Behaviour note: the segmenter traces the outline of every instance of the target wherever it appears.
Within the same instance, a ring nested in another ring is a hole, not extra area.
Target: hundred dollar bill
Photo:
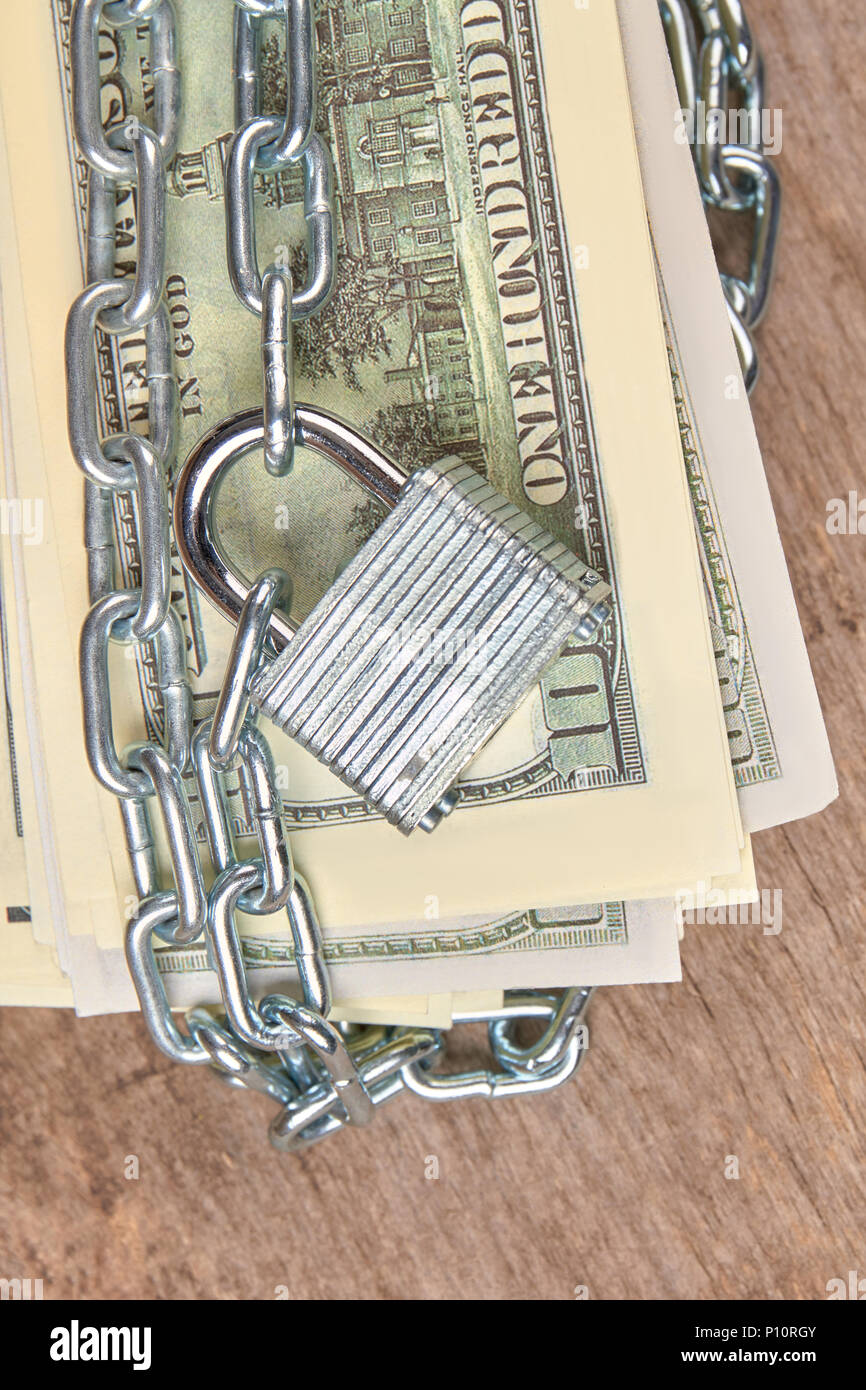
[[[689,149],[677,134],[679,102],[655,0],[617,0],[645,194],[655,250],[683,450],[701,549],[703,573],[733,763],[745,828],[753,831],[818,812],[839,793],[831,753],[781,545],[746,392],[743,385]]]
[[[379,926],[374,934],[359,929],[336,940],[327,930],[325,948],[340,997],[349,1002],[338,1011],[372,1018],[370,1002],[357,1002],[364,990],[387,994],[386,1010],[395,1022],[418,1013],[399,992],[425,987],[436,990],[463,985],[466,972],[479,984],[521,985],[587,978],[592,983],[638,982],[679,978],[674,904],[613,904],[505,915],[499,919],[428,920]],[[35,385],[29,375],[29,328],[24,311],[17,251],[8,233],[9,200],[0,199],[0,282],[6,290],[3,325],[6,339],[15,349],[5,356],[18,427],[20,471],[9,467],[12,493],[46,496],[48,479],[34,467],[40,456],[39,439],[30,427],[35,417]],[[65,937],[62,897],[53,912],[34,913],[34,930],[51,943],[56,925],[64,943],[76,1010],[83,1015],[135,1009],[137,1003],[121,950],[100,948],[94,936],[78,933]],[[286,942],[262,936],[262,919],[240,917],[245,959],[255,981],[266,987],[292,987],[291,949]],[[193,1000],[216,1002],[215,985],[203,952],[160,951],[160,965],[170,1000],[179,1008]],[[33,677],[33,660],[22,662],[15,642],[10,646],[13,685],[28,679],[28,710],[38,749],[44,720],[40,690]],[[50,864],[54,829],[49,820],[41,825],[36,847]],[[444,995],[424,1007],[431,1018],[443,1018]],[[50,519],[44,540],[49,554],[56,529]],[[127,917],[136,903],[132,896],[124,905]],[[22,1002],[40,1002],[30,991]],[[93,784],[85,782],[80,792],[85,796]],[[98,827],[91,821],[86,828],[91,836]]]
[[[678,979],[680,974],[673,903],[593,905],[505,915],[494,921],[486,918],[389,924],[376,930],[326,938],[325,949],[338,994],[335,1016],[371,1021],[387,1015],[390,1022],[418,1022],[421,1012],[432,1026],[448,1026],[451,1005],[461,1012],[479,995],[440,993],[445,986],[475,983],[480,989],[496,978],[501,986],[581,979],[596,984]],[[70,1003],[83,1015],[135,1009],[137,1004],[122,951],[101,948],[91,935],[75,934],[65,940],[66,966],[72,982],[71,998],[47,952],[31,952],[20,932],[12,949],[0,955],[0,999],[7,1003]],[[20,293],[20,277],[4,231],[9,202],[0,201],[0,286],[8,290],[4,301],[3,336],[15,349],[5,355],[10,385],[18,407],[34,390],[28,379],[29,336]],[[261,935],[262,919],[240,917],[244,955],[255,988],[296,988],[291,948],[287,941]],[[205,952],[160,950],[159,965],[173,1006],[219,1001]],[[24,726],[22,688],[26,668],[30,679],[29,721],[40,744],[42,718],[40,693],[32,678],[32,663],[22,662],[14,613],[10,613],[8,667],[13,719]],[[63,926],[63,915],[50,912],[44,888],[36,895],[32,926],[39,940],[52,946],[56,922]],[[53,827],[46,821],[27,843],[40,874],[44,858],[50,862]],[[32,795],[28,741],[22,746],[22,795],[27,823],[36,824],[35,810],[30,814],[27,787]],[[10,536],[3,551],[5,587],[13,599],[12,550],[23,538]],[[39,456],[38,440],[21,431],[22,458],[31,461]],[[402,992],[420,987],[438,991],[422,1001]],[[5,473],[16,496],[22,496],[13,465]],[[365,991],[386,994],[383,1000],[359,997]]]
[[[496,973],[509,984],[547,984],[554,975],[563,979],[587,979],[589,983],[632,983],[639,980],[679,979],[674,911],[661,905],[607,905],[512,914],[494,922],[483,919],[444,923],[428,922],[397,924],[380,931],[372,942],[365,933],[326,945],[337,989],[353,997],[335,1009],[335,1015],[368,1021],[386,1016],[392,1022],[418,1022],[422,1013],[430,1026],[449,1026],[450,994],[425,998],[395,997],[394,990],[405,987],[407,969],[418,983],[438,988],[436,981],[474,979],[484,982]],[[93,939],[79,935],[69,942],[76,1008],[83,1014],[135,1008],[135,1000],[121,951],[100,951]],[[174,1006],[217,1000],[205,955],[194,949],[188,952],[161,951],[160,965]],[[246,918],[245,958],[256,988],[293,988],[291,949],[283,942],[256,935],[262,923]],[[11,276],[10,303],[4,322],[19,367],[28,360],[28,331],[19,300],[19,274]],[[3,994],[4,976],[0,958],[0,995],[8,1002],[51,1002],[51,980],[47,978],[44,998],[31,989]],[[354,996],[362,988],[391,991],[383,1001],[360,1001]],[[13,383],[18,400],[26,394],[25,376],[17,371]],[[467,1008],[467,994],[460,994],[453,1005],[460,1012]],[[39,693],[33,690],[33,705],[38,709]],[[29,438],[28,457],[35,452]],[[5,271],[8,256],[0,256]]]
[[[661,902],[595,905],[505,915],[495,921],[485,918],[391,924],[334,938],[326,931],[325,951],[338,993],[337,1013],[368,1021],[382,1007],[393,1022],[410,1021],[420,1011],[396,992],[426,986],[435,991],[476,981],[479,988],[495,979],[502,985],[550,984],[554,980],[586,979],[590,984],[632,983],[680,978],[674,904]],[[66,940],[66,957],[76,1011],[82,1015],[130,1010],[138,1007],[123,954],[119,949],[101,949],[92,935],[74,934]],[[291,989],[296,980],[288,941],[261,935],[263,921],[239,915],[244,956],[254,987]],[[214,980],[204,951],[160,950],[159,963],[170,1001],[178,1008],[193,1002],[218,1002]],[[17,405],[27,398],[28,329],[20,297],[20,279],[6,243],[0,235],[0,283],[9,287],[3,326],[8,341],[15,344],[15,364],[10,373]],[[16,987],[7,995],[7,1002],[40,1003],[39,984],[46,984],[46,1003],[54,996],[54,982],[41,960],[30,986],[22,992],[20,958],[8,956],[9,969],[18,971]],[[41,899],[33,921],[41,940],[53,942],[55,920],[63,925],[63,915],[46,912]],[[14,691],[24,678],[14,622],[10,624],[10,673]],[[446,996],[438,993],[424,1009],[437,1026],[445,1026]],[[40,694],[30,671],[30,713],[40,742],[41,715]],[[50,862],[51,823],[43,824],[35,846]],[[382,1006],[357,1001],[362,991],[386,994]],[[30,437],[22,454],[31,463],[38,455],[37,441]],[[0,204],[0,231],[9,205]],[[14,489],[18,482],[14,468],[9,472]],[[126,905],[126,915],[135,907],[132,898]],[[0,991],[4,978],[0,959]]]
[[[317,10],[324,115],[337,173],[340,275],[332,308],[300,343],[299,390],[372,432],[410,463],[457,448],[616,583],[617,619],[594,648],[571,650],[470,770],[459,810],[432,837],[400,842],[305,753],[274,738],[297,861],[314,885],[324,923],[353,930],[360,922],[416,919],[435,895],[443,918],[520,903],[671,893],[685,880],[736,869],[741,835],[690,522],[614,11],[608,4],[577,11],[551,3],[445,4],[431,3],[396,10],[409,18],[391,26],[392,9],[375,4]],[[70,930],[94,930],[105,945],[121,937],[116,904],[132,890],[113,806],[100,795],[100,822],[86,820],[94,854],[82,856],[62,803],[83,773],[69,691],[76,629],[87,600],[72,560],[79,496],[57,406],[63,386],[56,324],[82,275],[74,263],[83,237],[83,168],[62,124],[68,89],[68,3],[4,14],[3,87],[24,284],[34,305],[32,342],[52,503],[64,526],[59,580],[69,632],[38,665],[56,777],[51,789]],[[179,56],[186,86],[180,156],[172,168],[168,290],[181,368],[183,449],[218,417],[259,397],[257,325],[232,298],[224,266],[222,162],[232,119],[230,83],[213,81],[231,41],[229,12],[191,1],[179,7]],[[261,467],[240,467],[243,485],[225,487],[221,525],[228,549],[254,534],[257,565],[281,560],[294,571],[303,610],[373,523],[365,500],[328,467],[304,460],[276,493]],[[231,631],[176,575],[195,668],[197,714],[211,709]],[[141,345],[112,338],[100,356],[101,406],[106,431],[142,418]],[[106,112],[147,111],[146,44],[135,29],[108,33],[103,50]],[[112,672],[116,739],[120,745],[159,725],[151,658],[128,662],[120,655]],[[294,246],[301,223],[296,173],[260,186],[258,234],[262,261]],[[125,502],[118,498],[118,542],[124,579],[136,573]],[[342,39],[343,25],[369,27],[369,58]],[[380,22],[394,72],[383,78],[375,60]],[[33,561],[33,604],[47,603],[51,587]],[[390,43],[402,37],[418,46],[415,68]],[[34,139],[41,150],[39,186],[28,176]],[[95,861],[100,837],[111,846],[109,863]]]
[[[593,940],[597,941],[603,938],[599,934],[597,923],[597,918],[596,921],[596,929],[594,933],[584,938],[584,942]],[[633,921],[635,914],[633,904],[631,914]],[[587,920],[591,920],[591,913]],[[405,951],[405,945],[401,948]],[[499,939],[504,940],[504,937]]]

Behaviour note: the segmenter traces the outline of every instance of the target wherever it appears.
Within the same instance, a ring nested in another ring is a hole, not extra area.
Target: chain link
[[[718,210],[753,217],[754,224],[749,271],[745,280],[722,271],[721,280],[747,390],[753,391],[758,375],[758,356],[752,332],[765,313],[772,284],[781,213],[781,184],[764,145],[765,86],[763,65],[740,0],[659,0],[681,107],[693,137],[693,154],[705,204]],[[742,101],[738,114],[737,142],[721,138],[719,124],[725,125],[736,95]]]
[[[262,574],[245,601],[214,715],[194,728],[182,626],[170,599],[171,537],[168,488],[175,452],[178,396],[170,322],[164,295],[166,166],[173,157],[182,98],[171,0],[74,0],[71,25],[72,111],[76,140],[89,169],[85,288],[70,308],[66,332],[69,437],[74,458],[85,477],[85,535],[91,608],[82,628],[80,664],[85,746],[94,776],[119,799],[131,869],[140,901],[126,932],[125,951],[143,1016],[157,1046],[176,1062],[210,1067],[229,1084],[265,1094],[280,1107],[268,1131],[276,1149],[295,1152],[348,1125],[367,1124],[376,1107],[407,1089],[435,1102],[471,1096],[492,1098],[553,1089],[575,1073],[588,1046],[585,1016],[592,990],[509,991],[500,1009],[454,1016],[454,1024],[486,1022],[494,1068],[449,1075],[432,1070],[444,1047],[441,1032],[420,1028],[338,1025],[328,1022],[332,993],[311,890],[293,870],[270,747],[250,716],[249,689],[276,613],[289,607],[292,586],[280,570]],[[275,476],[290,471],[295,440],[305,438],[293,405],[292,321],[318,312],[332,289],[335,273],[333,182],[328,152],[316,133],[314,32],[311,0],[235,0],[233,65],[237,127],[226,169],[226,241],[229,279],[242,303],[261,318],[265,464]],[[660,0],[682,105],[696,114],[699,100],[725,102],[732,82],[751,105],[763,99],[761,64],[739,0]],[[747,380],[755,377],[751,330],[766,309],[778,226],[780,188],[760,145],[724,145],[697,159],[705,200],[755,214],[756,228],[749,280],[722,276]],[[297,291],[286,266],[270,266],[260,276],[255,246],[253,176],[303,164],[310,281]],[[153,87],[153,127],[129,113],[109,128],[103,127],[97,54],[100,27],[148,26]],[[143,334],[148,395],[147,432],[99,437],[96,361],[107,335]],[[139,660],[156,664],[163,734],[118,753],[112,732],[109,643],[134,644]],[[272,994],[256,1004],[250,995],[235,911],[286,914],[302,1000]],[[192,1009],[183,1030],[172,1015],[158,966],[156,943],[186,945],[203,937],[219,982],[224,1014]],[[260,112],[259,40],[266,19],[286,25],[287,106],[282,116]],[[136,587],[115,588],[114,514],[122,493],[131,496],[140,559]],[[115,278],[115,203],[118,189],[132,189],[136,218],[136,262],[132,277]],[[253,826],[259,854],[237,859],[228,774],[237,775],[244,824]],[[196,792],[216,882],[207,894],[185,774]],[[160,884],[152,823],[155,806],[169,851],[172,886]],[[526,1019],[542,1022],[542,1037],[526,1048],[515,1042],[514,1027]]]

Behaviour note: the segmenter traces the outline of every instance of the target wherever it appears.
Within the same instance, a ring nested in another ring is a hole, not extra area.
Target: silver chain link
[[[696,168],[705,205],[723,212],[734,212],[754,220],[749,269],[746,279],[722,271],[721,280],[746,385],[750,394],[756,382],[759,366],[753,331],[765,314],[772,285],[781,214],[781,183],[764,145],[765,86],[763,63],[751,32],[741,0],[659,0],[682,111],[689,118]],[[735,142],[720,139],[735,94],[741,99],[744,119],[736,131],[746,138]]]
[[[424,1028],[336,1025],[328,1021],[332,994],[311,890],[294,871],[269,744],[250,716],[249,691],[274,610],[287,605],[290,583],[280,571],[265,571],[246,599],[214,715],[194,728],[181,621],[171,602],[172,539],[168,493],[175,456],[178,396],[164,283],[166,165],[174,156],[181,98],[172,0],[74,0],[71,28],[73,124],[79,148],[89,167],[85,288],[70,308],[66,333],[69,436],[74,457],[85,476],[85,535],[91,608],[82,627],[80,662],[85,744],[92,773],[118,799],[139,904],[126,933],[126,955],[145,1021],[157,1046],[174,1061],[212,1067],[227,1083],[266,1094],[280,1106],[269,1135],[278,1150],[301,1150],[345,1125],[368,1123],[376,1106],[407,1089],[435,1102],[473,1096],[496,1098],[551,1089],[574,1075],[586,1050],[589,989],[507,991],[500,1009],[454,1016],[454,1024],[486,1022],[494,1069],[450,1074],[433,1069],[444,1049],[442,1032]],[[241,302],[261,318],[265,465],[275,476],[289,472],[296,437],[291,322],[320,310],[336,276],[330,156],[315,130],[316,94],[312,0],[234,0],[233,67],[237,129],[227,158],[226,237],[229,280]],[[695,110],[699,92],[722,99],[731,79],[752,102],[762,97],[761,65],[738,0],[661,0],[683,104]],[[720,206],[754,211],[758,224],[750,280],[722,276],[748,378],[755,374],[751,330],[766,306],[778,220],[778,184],[760,148],[724,146],[699,164],[705,199]],[[303,165],[310,279],[296,290],[287,267],[271,265],[260,275],[255,244],[253,175]],[[148,26],[154,94],[152,127],[130,114],[107,129],[103,124],[97,54],[100,27]],[[143,333],[149,394],[148,432],[100,437],[95,364],[106,337]],[[161,735],[118,752],[112,732],[109,643],[134,644],[139,659],[154,668],[161,697]],[[256,1004],[250,995],[235,914],[237,909],[256,914],[286,913],[303,999],[271,994]],[[204,938],[220,987],[224,1013],[192,1009],[182,1029],[170,1011],[155,952],[157,942],[180,946]],[[287,107],[281,116],[260,113],[260,26],[268,18],[286,23]],[[115,588],[114,514],[124,497],[133,514],[139,557],[136,587]],[[133,276],[115,279],[115,194],[131,188],[136,212],[136,262]],[[260,852],[238,860],[224,780],[228,771],[236,772]],[[208,895],[188,796],[190,787],[198,799],[216,879]],[[173,885],[160,883],[152,824],[153,808],[162,817]],[[541,1021],[542,1036],[528,1048],[515,1042],[514,1027],[524,1020]]]

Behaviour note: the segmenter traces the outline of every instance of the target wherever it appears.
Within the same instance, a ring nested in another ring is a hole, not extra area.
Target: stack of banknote
[[[297,395],[342,416],[409,467],[457,452],[612,583],[615,611],[595,643],[568,649],[462,776],[458,808],[431,834],[403,838],[267,720],[292,850],[317,903],[340,1016],[447,1024],[466,996],[495,1000],[502,988],[677,980],[683,906],[755,901],[752,834],[822,809],[836,794],[833,767],[688,147],[679,137],[678,102],[655,0],[417,0],[411,5],[350,0],[338,7],[317,3],[323,131],[334,158],[339,230],[337,290],[327,311],[296,330]],[[0,291],[2,295],[2,633],[4,728],[0,748],[0,1004],[72,1006],[82,1015],[135,1009],[122,943],[137,901],[115,801],[94,782],[84,754],[76,646],[88,599],[82,537],[82,481],[67,447],[63,347],[64,314],[82,284],[86,178],[70,132],[69,0],[31,0],[0,15]],[[180,460],[217,420],[261,399],[258,323],[235,301],[224,262],[224,166],[232,130],[231,3],[176,0],[184,115],[168,193],[168,297],[181,385]],[[298,612],[307,611],[378,522],[375,506],[325,460],[300,455],[291,478],[273,479],[253,457],[228,476],[217,503],[222,540],[241,573],[253,576],[274,564],[292,573]],[[196,719],[212,714],[233,631],[177,565],[174,600],[185,621]],[[117,644],[110,670],[117,747],[159,729],[160,707],[149,653]],[[147,423],[141,340],[108,339],[97,363],[103,432]],[[256,179],[259,261],[293,259],[303,241],[302,186],[296,174]],[[132,27],[109,32],[101,49],[106,111],[147,113],[147,40]],[[285,915],[240,918],[251,984],[266,991],[293,986],[292,946]],[[219,998],[203,944],[159,951],[168,998],[178,1008]],[[134,536],[118,499],[116,543],[126,584],[135,582]],[[264,46],[267,93],[278,102],[283,42],[277,27]],[[118,199],[118,273],[135,239],[134,208]],[[242,798],[237,794],[239,848],[253,853]]]

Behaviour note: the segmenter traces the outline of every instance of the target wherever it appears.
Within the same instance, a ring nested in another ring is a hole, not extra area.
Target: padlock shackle
[[[217,607],[236,623],[248,593],[248,585],[231,567],[219,547],[211,513],[216,486],[224,471],[242,456],[262,446],[264,437],[263,410],[255,407],[238,413],[219,423],[195,445],[180,473],[175,487],[174,524],[176,542],[184,568]],[[337,464],[366,490],[392,509],[396,504],[408,474],[359,433],[334,416],[308,405],[295,405],[295,445],[310,448]],[[279,651],[289,642],[300,623],[276,609],[271,618],[269,635]]]

